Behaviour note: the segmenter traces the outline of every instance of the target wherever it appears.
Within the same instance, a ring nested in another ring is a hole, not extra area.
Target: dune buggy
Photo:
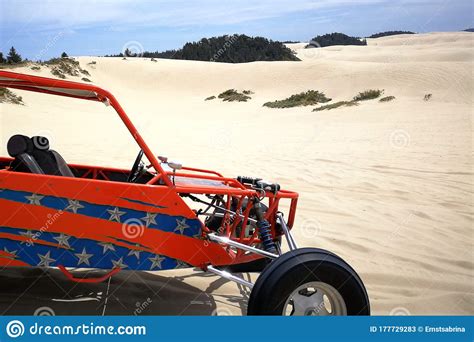
[[[283,189],[277,184],[253,177],[228,178],[217,172],[183,165],[154,155],[114,96],[98,86],[4,71],[0,71],[0,86],[105,103],[115,110],[139,146],[140,151],[130,170],[98,166],[67,164],[60,153],[50,148],[47,137],[14,135],[7,142],[8,157],[0,157],[0,267],[52,267],[60,269],[69,280],[80,282],[102,282],[122,270],[153,271],[192,267],[211,273],[251,288],[247,314],[253,315],[370,315],[368,295],[360,278],[346,262],[331,252],[314,248],[298,248],[291,232],[293,226],[298,197],[297,193]],[[107,271],[103,276],[90,278],[78,277],[71,268],[101,269]],[[261,272],[254,284],[240,276],[240,272]],[[281,201],[287,201],[289,211],[285,214],[278,209]],[[286,242],[288,252],[282,253],[282,241]],[[141,162],[145,155],[150,165]]]

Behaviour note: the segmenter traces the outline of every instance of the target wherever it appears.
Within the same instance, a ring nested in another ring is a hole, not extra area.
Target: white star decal
[[[75,253],[75,254],[79,259],[77,266],[78,264],[78,266],[82,264],[82,263],[88,265],[86,266],[90,266],[90,264],[89,259],[94,255],[92,254],[88,254],[85,248],[84,247],[81,253]]]
[[[190,265],[182,261],[178,260],[176,260],[177,264],[175,268],[176,269],[187,268],[191,267]]]
[[[127,212],[120,211],[118,207],[116,207],[112,210],[107,210],[107,211],[110,215],[109,221],[115,221],[121,223],[120,219],[122,215],[123,215]]]
[[[41,205],[40,201],[44,198],[44,196],[38,195],[33,193],[31,196],[25,196],[26,200],[27,198],[29,202],[29,204],[36,205]]]
[[[184,217],[182,220],[176,219],[177,225],[177,226],[174,231],[179,231],[182,235],[184,232],[184,230],[189,228],[190,226],[186,223],[186,219]]]
[[[27,232],[21,232],[19,233],[27,238],[27,241],[22,241],[21,244],[27,243],[31,243],[29,244],[34,245],[34,242],[32,241],[36,240],[36,233],[32,233],[34,232],[30,230],[25,231]]]
[[[152,270],[157,267],[160,269],[162,268],[162,263],[164,259],[165,261],[165,257],[162,257],[158,255],[156,255],[152,258],[148,258],[152,263],[150,270]]]
[[[74,213],[77,214],[78,209],[81,209],[85,207],[79,203],[81,202],[77,201],[79,200],[74,200],[68,199],[68,206],[63,210],[67,211],[69,210]]]
[[[131,249],[127,256],[129,256],[133,255],[138,259],[140,259],[140,251],[136,249],[132,250]],[[136,245],[136,247],[140,247],[140,245]]]
[[[37,266],[49,267],[51,263],[55,261],[55,259],[51,258],[50,255],[50,251],[49,251],[44,255],[37,254],[40,259],[40,261]]]
[[[113,244],[111,243],[99,243],[103,248],[103,254],[105,254],[108,250],[113,251],[115,251],[115,248]]]
[[[15,250],[17,251],[10,251],[5,247],[3,248],[4,252],[11,254],[15,259],[17,256],[17,252],[19,251]]]
[[[62,233],[58,236],[52,238],[55,240],[59,243],[59,246],[64,246],[70,248],[70,246],[68,240],[72,237]]]
[[[141,218],[141,220],[145,222],[146,226],[150,226],[150,224],[157,224],[156,219],[157,214],[155,213],[149,213],[147,212],[145,217]]]
[[[123,257],[122,257],[118,260],[112,260],[112,265],[113,263],[114,268],[119,268],[123,269],[128,267],[123,261]]]

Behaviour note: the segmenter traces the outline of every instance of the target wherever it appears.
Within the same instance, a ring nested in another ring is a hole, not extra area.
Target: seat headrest
[[[49,147],[49,142],[48,138],[41,136],[34,136],[31,138],[34,148],[45,151],[49,150],[50,146]]]
[[[22,135],[13,135],[9,140],[7,144],[7,150],[9,154],[11,157],[15,157],[21,154],[26,153],[31,153],[33,150],[33,145],[32,141],[29,137]]]

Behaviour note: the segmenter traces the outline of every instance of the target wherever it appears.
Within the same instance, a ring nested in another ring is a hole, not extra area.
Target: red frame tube
[[[260,242],[256,231],[249,237],[245,237],[244,231],[248,221],[252,203],[250,199],[262,194],[232,178],[227,178],[215,171],[190,167],[182,167],[183,172],[174,173],[165,171],[158,160],[150,149],[117,100],[109,91],[93,85],[23,74],[0,70],[0,87],[5,87],[50,94],[107,103],[113,107],[155,170],[157,174],[146,185],[165,186],[179,194],[203,194],[227,196],[226,207],[230,209],[232,199],[237,200],[237,212],[242,211],[244,197],[248,198],[248,206],[242,213],[243,217],[237,217],[232,221],[228,214],[224,215],[223,234],[232,239],[250,245]],[[298,197],[296,192],[285,190],[280,190],[276,193],[265,193],[269,208],[265,217],[270,221],[275,238],[282,233],[275,230],[276,224],[276,215],[281,198],[291,200],[288,216],[288,227],[292,228],[294,221]],[[107,171],[129,171],[110,168],[90,166],[70,165],[77,168],[87,169],[83,177],[87,177],[92,174],[92,179],[96,179],[100,176],[108,182]],[[173,175],[190,179],[197,179],[221,182],[224,186],[209,186],[180,184],[174,185],[171,179]],[[260,257],[258,256],[245,254],[241,251],[234,253],[230,248],[226,251],[235,263],[250,261]],[[203,233],[210,232],[209,228],[203,226]],[[0,161],[7,161],[12,159],[0,157]],[[240,232],[237,231],[240,221],[242,227]],[[75,91],[84,91],[82,95]],[[161,180],[160,185],[156,183]]]

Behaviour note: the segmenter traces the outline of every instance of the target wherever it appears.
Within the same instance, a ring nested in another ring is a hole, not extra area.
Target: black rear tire
[[[361,279],[351,266],[338,256],[328,251],[314,248],[302,248],[284,254],[272,262],[266,267],[257,280],[250,296],[247,313],[249,315],[283,315],[287,301],[292,293],[301,285],[312,282],[320,282],[330,285],[339,292],[345,304],[347,315],[370,315],[370,304],[366,289]]]

